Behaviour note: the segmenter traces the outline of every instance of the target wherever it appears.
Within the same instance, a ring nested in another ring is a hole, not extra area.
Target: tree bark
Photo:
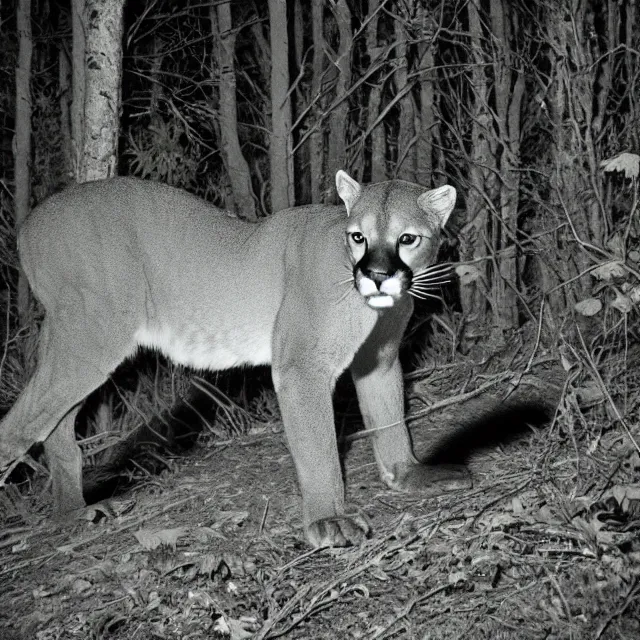
[[[271,207],[273,212],[289,207],[294,202],[293,183],[293,160],[291,150],[291,101],[289,95],[288,35],[287,30],[287,6],[285,0],[269,0],[271,59],[271,110],[272,118],[269,150],[271,182]]]
[[[496,122],[501,150],[495,148],[493,154],[499,164],[499,173],[502,179],[499,185],[499,219],[494,222],[494,250],[500,253],[497,259],[498,267],[492,273],[492,294],[494,298],[498,324],[502,331],[518,328],[517,288],[518,278],[516,248],[515,241],[518,223],[521,107],[524,90],[524,75],[513,68],[511,46],[512,42],[510,23],[512,16],[503,0],[491,0],[490,13],[494,45],[498,49],[494,53],[493,68]]]
[[[124,0],[86,0],[80,26],[84,26],[85,42],[84,127],[78,179],[81,182],[107,178],[117,174],[119,123],[121,101],[123,14]],[[81,62],[74,52],[74,64]]]
[[[238,130],[235,55],[235,47],[236,35],[233,29],[230,3],[216,3],[210,10],[210,17],[215,44],[212,65],[218,88],[219,104],[219,131],[222,156],[230,183],[233,202],[232,208],[240,217],[255,221],[257,217],[251,182],[250,169],[241,149]]]
[[[396,177],[413,182],[416,180],[415,161],[415,155],[414,112],[415,112],[412,94],[409,90],[399,101],[399,115],[397,145]],[[407,34],[405,25],[409,17],[399,4],[400,15],[394,21],[395,49],[396,70],[395,75],[395,85],[397,93],[405,89],[408,83],[408,53]]]
[[[72,94],[71,111],[71,123],[73,164],[74,178],[80,182],[81,169],[84,143],[84,126],[85,78],[85,53],[86,49],[84,20],[85,0],[72,0],[71,8],[72,14]]]
[[[434,81],[435,65],[433,46],[434,30],[430,26],[431,21],[424,6],[420,5],[417,9],[417,17],[421,24],[421,37],[418,43],[419,89],[420,104],[415,126],[417,138],[416,149],[416,182],[424,186],[430,186],[435,185],[433,173],[433,140],[436,123],[434,108],[435,85]]]
[[[308,3],[302,4],[302,0],[294,0],[293,12],[294,64],[292,74],[297,76],[295,92],[292,92],[293,108],[293,114],[300,114],[305,108],[308,94],[305,90],[301,81],[302,76],[305,72],[305,66],[306,56],[304,48],[305,23],[308,19]],[[297,122],[293,125],[292,137],[292,144],[296,151],[294,158],[296,170],[296,178],[294,182],[294,200],[296,204],[306,204],[312,202],[311,195],[311,184],[309,172],[310,166],[310,144],[308,140],[298,147],[299,140],[303,133]]]
[[[467,4],[469,22],[471,70],[471,95],[473,100],[471,130],[471,144],[469,168],[469,182],[466,196],[467,210],[467,221],[460,234],[462,260],[469,261],[485,258],[490,240],[488,232],[488,212],[490,201],[489,194],[494,178],[489,169],[493,161],[489,140],[492,121],[488,102],[489,98],[488,80],[485,73],[485,57],[483,49],[482,23],[478,8],[474,1]],[[487,305],[490,293],[487,288],[487,275],[486,262],[479,262],[475,265],[481,274],[479,278],[461,288],[461,305],[470,331],[485,326],[487,318]]]
[[[159,117],[160,105],[163,95],[163,87],[160,78],[164,56],[162,49],[162,39],[156,34],[153,40],[153,56],[150,71],[151,88],[149,109],[152,122]]]
[[[63,151],[64,165],[63,171],[65,177],[65,181],[73,180],[75,175],[74,166],[73,141],[71,129],[71,112],[70,108],[72,87],[71,82],[71,67],[67,52],[64,47],[60,47],[58,54],[59,66],[60,108],[60,120],[61,136],[64,147]]]
[[[324,134],[322,124],[323,115],[321,94],[323,83],[325,48],[324,33],[324,0],[312,0],[312,29],[313,51],[311,87],[311,100],[313,105],[311,110],[313,130],[309,137],[310,157],[311,202],[321,204],[324,172]]]
[[[31,25],[31,0],[20,0],[17,9],[17,27],[19,44],[15,78],[16,84],[16,107],[14,149],[15,173],[15,213],[16,223],[19,228],[29,212],[30,204],[31,156],[31,139],[32,135],[31,118],[32,111],[31,92],[31,71],[33,48]]]
[[[17,9],[17,28],[19,41],[15,80],[16,84],[16,104],[14,150],[14,173],[15,185],[14,202],[15,222],[18,230],[30,211],[31,157],[31,140],[32,136],[31,117],[32,113],[31,90],[31,71],[33,47],[31,24],[31,0],[20,0]],[[28,284],[24,273],[20,270],[18,282],[18,313],[22,324],[27,320],[29,308],[29,295]]]
[[[324,201],[333,201],[334,187],[334,176],[339,169],[346,169],[346,148],[348,125],[348,103],[345,97],[351,82],[351,54],[352,44],[351,13],[345,0],[335,0],[332,6],[339,33],[339,46],[333,64],[335,79],[334,106],[329,116],[329,134],[327,168],[327,183]]]
[[[366,131],[370,131],[371,149],[371,182],[379,182],[386,179],[386,140],[384,122],[382,121],[374,125],[379,115],[383,92],[382,74],[376,73],[373,82],[368,98],[367,111],[367,126]],[[369,66],[381,64],[384,48],[379,44],[378,37],[379,11],[377,11],[379,0],[368,0],[368,15],[372,17],[368,25],[366,34],[367,50],[370,57]]]

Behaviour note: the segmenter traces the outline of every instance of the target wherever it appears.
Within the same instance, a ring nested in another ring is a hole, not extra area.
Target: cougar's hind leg
[[[75,438],[75,421],[80,405],[78,405],[69,411],[45,441],[44,448],[51,476],[54,511],[57,516],[85,507],[82,485],[82,454]]]
[[[35,442],[44,442],[47,459],[52,477],[56,512],[73,509],[83,505],[80,452],[75,441],[73,426],[77,407],[88,394],[105,382],[111,372],[134,350],[133,331],[120,316],[120,326],[110,326],[104,315],[88,314],[86,300],[82,316],[78,311],[66,313],[48,313],[41,329],[37,365],[33,376],[0,426],[0,468],[26,453]]]

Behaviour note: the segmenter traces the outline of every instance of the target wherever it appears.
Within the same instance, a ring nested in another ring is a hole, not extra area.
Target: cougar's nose
[[[387,279],[393,275],[393,274],[385,270],[380,270],[364,268],[362,270],[362,274],[374,282],[379,289],[380,285]]]

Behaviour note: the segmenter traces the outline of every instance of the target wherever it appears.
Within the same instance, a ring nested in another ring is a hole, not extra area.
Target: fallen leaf
[[[633,303],[629,297],[620,293],[617,293],[616,298],[611,302],[611,306],[621,312],[625,314],[630,312],[633,308]]]
[[[185,528],[176,528],[172,529],[164,529],[156,531],[152,531],[148,529],[141,529],[133,533],[140,545],[147,550],[152,550],[157,548],[162,545],[168,546],[175,550],[179,538],[187,533]]]
[[[626,178],[637,178],[640,172],[640,157],[638,154],[623,152],[623,153],[608,159],[603,160],[600,164],[601,168],[606,172],[624,172]]]
[[[459,265],[455,267],[455,271],[459,277],[460,283],[463,285],[468,285],[476,280],[480,277],[480,273],[478,269],[470,265]]]
[[[467,580],[467,576],[466,572],[462,571],[457,571],[449,574],[448,579],[448,583],[454,585]]]
[[[602,309],[602,303],[599,299],[595,298],[589,298],[579,302],[575,304],[574,309],[580,314],[587,317],[595,315]]]
[[[626,274],[626,269],[623,263],[617,259],[601,264],[601,265],[591,271],[592,276],[600,280],[610,281],[614,278],[624,277]]]

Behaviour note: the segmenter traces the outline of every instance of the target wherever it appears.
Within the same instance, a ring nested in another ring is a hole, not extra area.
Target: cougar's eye
[[[365,240],[365,239],[364,235],[360,232],[352,232],[351,231],[350,236],[352,240],[355,244],[362,244]]]
[[[398,243],[402,245],[409,246],[419,244],[420,236],[413,234],[405,233],[400,236]]]

